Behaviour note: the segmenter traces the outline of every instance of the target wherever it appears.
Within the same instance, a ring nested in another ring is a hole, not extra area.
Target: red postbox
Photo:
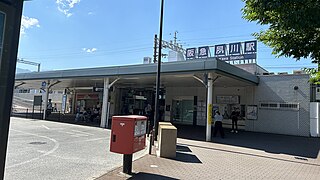
[[[147,117],[143,116],[131,115],[127,115],[129,116],[113,116],[112,119],[111,136],[110,151],[113,152],[123,154],[132,154],[145,148],[146,136]]]

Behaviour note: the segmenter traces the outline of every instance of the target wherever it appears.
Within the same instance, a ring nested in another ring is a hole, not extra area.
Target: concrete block
[[[157,154],[161,157],[169,158],[173,158],[176,157],[176,152],[177,134],[177,128],[172,125],[162,125],[160,126],[159,127],[160,131],[159,142],[159,147],[158,152]]]

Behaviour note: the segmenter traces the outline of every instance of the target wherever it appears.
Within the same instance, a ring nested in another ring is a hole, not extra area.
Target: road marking
[[[88,137],[90,135],[80,134],[75,134],[70,136],[74,137]]]
[[[48,130],[50,130],[50,128],[44,125],[41,126]]]
[[[64,133],[72,135],[75,135],[75,133],[69,132],[63,132]],[[61,132],[63,131],[59,131]]]
[[[75,130],[71,130],[74,132],[82,133],[83,134],[90,135],[94,136],[94,134],[89,133],[81,131]]]
[[[86,137],[92,135],[90,136],[94,136],[94,134],[84,132],[75,130],[70,130],[74,132],[59,131],[59,132],[69,134],[73,137]]]
[[[22,165],[38,160],[53,153],[58,149],[60,145],[58,141],[52,138],[45,136],[43,136],[35,134],[30,133],[17,130],[11,129],[9,130],[11,131],[15,131],[23,134],[30,135],[38,137],[47,139],[53,142],[54,142],[55,145],[54,148],[49,151],[48,151],[45,153],[37,157],[20,163],[14,164],[10,166],[6,166],[6,169],[12,168]]]
[[[94,138],[94,139],[80,140],[74,141],[63,143],[61,144],[65,144],[78,143],[88,142],[99,141],[103,140],[106,141],[110,141],[106,138]]]

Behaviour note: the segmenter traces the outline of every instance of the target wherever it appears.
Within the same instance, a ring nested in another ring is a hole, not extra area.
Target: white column
[[[75,109],[77,108],[76,95],[76,89],[74,88],[72,92],[72,103],[71,108],[72,106],[71,111],[72,112],[70,113],[75,114]]]
[[[44,121],[46,118],[46,114],[48,102],[49,96],[49,84],[47,81],[46,86],[45,93],[44,102],[44,106],[43,111],[44,109],[43,116]]]
[[[106,126],[108,122],[108,116],[110,116],[106,113],[108,113],[107,108],[108,110],[108,104],[109,88],[109,78],[104,78],[104,85],[103,98],[102,109],[101,118],[101,122],[100,127],[105,128],[106,128]]]
[[[207,117],[206,134],[206,141],[211,141],[211,133],[212,117],[212,104],[213,88],[213,77],[212,73],[208,73],[208,79],[207,96]]]

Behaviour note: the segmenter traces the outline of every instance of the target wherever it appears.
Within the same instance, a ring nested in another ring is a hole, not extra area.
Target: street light
[[[163,20],[164,4],[164,0],[161,0],[160,17],[160,24],[159,41],[158,60],[157,70],[156,87],[155,106],[155,111],[152,135],[152,139],[150,143],[149,154],[151,154],[151,152],[152,144],[154,143],[154,139],[156,139],[156,137],[158,130],[159,112],[159,92],[161,67],[162,49],[162,42]]]

